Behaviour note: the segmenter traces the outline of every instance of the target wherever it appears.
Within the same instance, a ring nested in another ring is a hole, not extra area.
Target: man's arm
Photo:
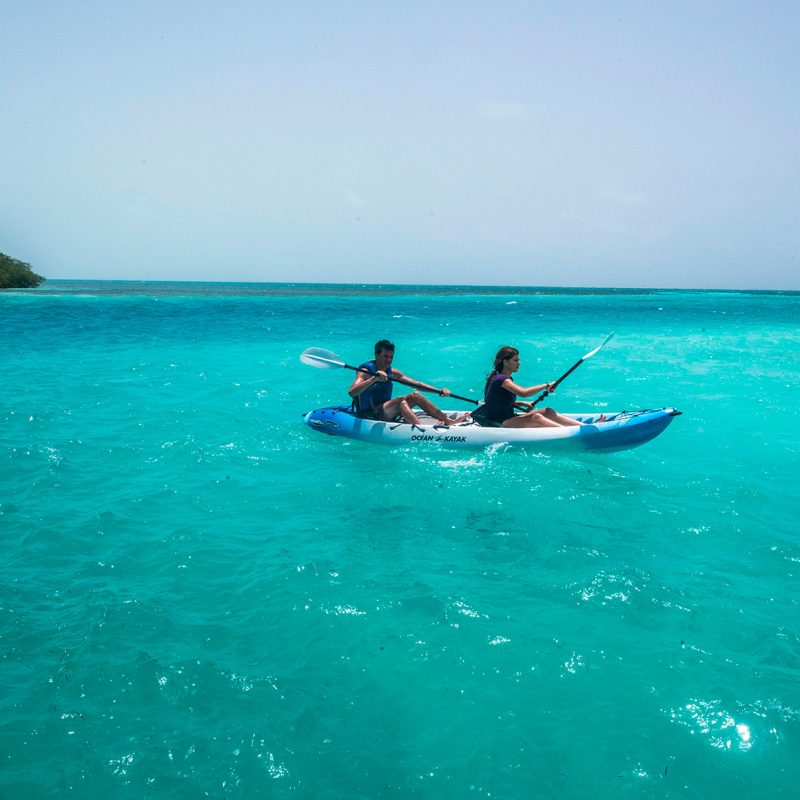
[[[450,395],[449,389],[440,389],[429,384],[417,380],[405,375],[396,369],[393,369],[393,375],[412,387],[438,394],[444,396]]]
[[[388,379],[385,372],[379,370],[375,375],[371,375],[365,372],[358,372],[348,391],[349,396],[353,398],[357,397],[364,391],[375,383],[385,381]]]

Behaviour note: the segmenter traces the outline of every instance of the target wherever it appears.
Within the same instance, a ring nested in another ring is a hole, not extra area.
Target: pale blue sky
[[[0,51],[0,250],[29,262],[48,277],[743,288],[800,289],[800,2],[454,2],[406,3],[356,2],[47,2],[7,0],[0,5],[2,44]]]

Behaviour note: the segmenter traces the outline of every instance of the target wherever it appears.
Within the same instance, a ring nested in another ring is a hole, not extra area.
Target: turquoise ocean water
[[[800,778],[800,546],[798,535],[800,294],[116,283],[50,281],[37,291],[0,293],[0,423],[0,660],[4,707],[0,725],[0,797],[217,798],[651,798],[796,797]],[[485,452],[382,448],[323,436],[301,425],[301,412],[345,398],[351,373],[305,367],[297,358],[307,346],[327,347],[352,364],[368,358],[376,338],[397,342],[396,365],[411,376],[476,397],[496,349],[506,343],[520,347],[522,384],[554,379],[612,330],[617,338],[564,382],[551,402],[562,411],[676,406],[684,412],[661,437],[637,450],[605,455],[535,455],[501,448]]]

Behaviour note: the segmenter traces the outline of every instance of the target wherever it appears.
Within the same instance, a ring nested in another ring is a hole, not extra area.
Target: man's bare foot
[[[469,419],[470,415],[469,414],[465,414],[453,419],[448,417],[444,417],[441,421],[442,424],[449,426],[459,424]]]

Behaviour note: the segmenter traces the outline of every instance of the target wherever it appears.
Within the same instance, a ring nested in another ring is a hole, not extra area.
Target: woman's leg
[[[550,407],[546,407],[540,411],[545,417],[554,422],[563,426],[579,426],[584,424],[570,417],[560,414]]]
[[[559,423],[546,418],[543,413],[536,411],[533,411],[518,415],[505,420],[502,427],[515,428],[538,427],[562,427]]]

